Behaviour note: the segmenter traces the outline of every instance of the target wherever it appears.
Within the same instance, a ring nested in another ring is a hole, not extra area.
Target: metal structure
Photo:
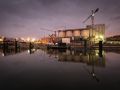
[[[52,39],[52,41],[55,45],[57,36],[57,31],[55,31],[48,29],[44,28],[40,28],[40,30],[51,31],[49,32],[54,32],[54,34],[48,36]]]
[[[91,41],[92,40],[94,36],[93,37],[94,24],[94,18],[95,14],[99,11],[99,8],[95,9],[97,10],[92,10],[92,14],[86,19],[82,22],[84,23],[91,18],[91,21],[92,25],[91,23],[92,32],[89,31],[89,40]],[[91,43],[92,45],[92,42]]]

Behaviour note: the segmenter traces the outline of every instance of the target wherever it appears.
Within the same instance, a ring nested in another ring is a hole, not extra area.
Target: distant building
[[[49,35],[51,36],[41,38],[40,42],[44,44],[53,43],[55,43],[55,36],[53,35]]]
[[[79,43],[84,40],[87,40],[92,41],[96,43],[97,43],[101,40],[104,41],[105,39],[105,24],[97,24],[96,26],[95,24],[93,31],[91,25],[87,25],[86,28],[74,29],[60,30],[58,32],[58,37],[59,41],[62,41],[62,39],[66,38],[67,42],[69,38],[71,44],[72,42],[76,43]],[[92,36],[92,40],[91,38]]]
[[[106,43],[111,44],[120,44],[120,35],[115,35],[117,36],[114,36],[106,38]]]
[[[74,29],[60,30],[58,31],[58,35],[59,41],[62,41],[62,39],[66,38],[67,42],[69,38],[70,43],[71,42],[75,42],[79,43],[81,40],[79,39],[87,39],[89,36],[89,30],[86,28],[82,28],[84,29]]]
[[[96,42],[94,43],[99,43],[97,42],[101,40],[104,41],[105,41],[105,24],[96,24],[95,26],[94,24],[93,32],[93,36],[94,38],[92,39]],[[90,36],[92,36],[92,29],[91,25],[87,25],[87,29],[88,27],[91,33]]]

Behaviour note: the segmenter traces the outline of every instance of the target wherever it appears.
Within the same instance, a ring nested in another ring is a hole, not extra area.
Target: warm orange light
[[[35,40],[37,39],[33,38],[32,37],[31,42],[35,42]]]
[[[4,39],[0,39],[0,42],[4,41],[2,40]]]
[[[28,43],[30,40],[29,36],[27,39]]]

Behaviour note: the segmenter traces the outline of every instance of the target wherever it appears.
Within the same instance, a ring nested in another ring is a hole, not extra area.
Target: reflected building
[[[83,67],[88,73],[95,81],[100,82],[100,80],[97,75],[95,71],[95,67],[105,67],[106,63],[105,62],[105,55],[104,51],[101,53],[99,53],[99,50],[94,50],[86,52],[85,50],[66,50],[62,51],[56,50],[50,49],[52,50],[48,50],[47,52],[50,56],[54,56],[59,62],[63,62],[67,63],[65,62],[69,63],[67,62],[78,63],[82,63],[88,65],[86,66],[91,66],[91,70],[90,70],[85,66],[83,64]]]
[[[51,56],[57,57],[58,61],[63,62],[69,62],[80,63],[84,63],[88,65],[93,65],[93,62],[95,66],[104,67],[105,67],[105,54],[103,50],[102,52],[102,56],[99,52],[99,50],[94,50],[86,52],[87,51],[81,50],[63,50],[65,51],[54,50],[50,49],[52,50],[48,50],[47,53]]]

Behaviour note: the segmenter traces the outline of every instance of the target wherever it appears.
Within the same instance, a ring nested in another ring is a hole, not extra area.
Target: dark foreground
[[[35,49],[31,50],[26,50],[17,52],[11,51],[13,50],[8,51],[4,54],[2,50],[0,50],[0,88],[1,90],[10,89],[37,89],[35,88],[44,89],[62,89],[60,90],[67,89],[69,90],[74,89],[72,90],[81,89],[98,89],[119,89],[120,87],[120,59],[120,53],[116,50],[110,50],[104,51],[103,50],[102,55],[96,50],[87,51],[81,50],[54,50],[50,49],[48,50],[44,49],[40,49],[36,50]]]

